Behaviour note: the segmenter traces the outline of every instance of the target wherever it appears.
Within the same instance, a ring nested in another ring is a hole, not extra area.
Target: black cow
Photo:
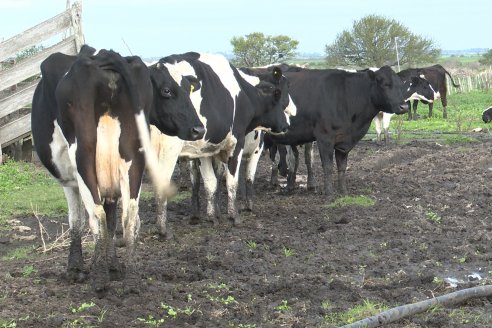
[[[483,121],[486,123],[488,123],[492,121],[492,107],[489,107],[483,112],[482,117]]]
[[[338,169],[338,177],[339,189],[341,193],[347,193],[345,175],[348,153],[367,132],[372,120],[380,110],[390,113],[400,114],[406,112],[408,108],[402,93],[402,81],[389,66],[385,66],[375,72],[371,71],[353,73],[334,69],[320,70],[296,69],[296,72],[284,72],[290,83],[289,93],[297,107],[297,115],[291,119],[291,126],[286,134],[268,136],[276,143],[296,146],[317,140],[324,172],[324,193],[328,196],[333,195],[333,185],[331,180],[334,152]]]
[[[397,74],[403,79],[409,79],[413,76],[419,76],[428,80],[431,85],[436,92],[435,101],[440,97],[442,102],[443,110],[443,118],[447,118],[447,92],[446,75],[449,76],[453,86],[457,88],[460,86],[454,82],[449,72],[440,65],[438,64],[432,66],[420,68],[412,68],[403,70]],[[417,119],[416,112],[417,112],[418,100],[413,100],[413,119]],[[433,102],[428,103],[429,107],[429,117],[432,117]],[[408,115],[408,119],[411,120],[412,118],[412,112],[409,108]],[[422,102],[426,103],[425,101]]]
[[[200,81],[201,87],[200,91],[193,94],[191,98],[207,131],[203,139],[192,142],[186,142],[155,133],[152,138],[155,145],[165,156],[160,157],[161,162],[169,168],[174,168],[178,156],[190,159],[196,159],[192,168],[192,219],[199,219],[199,170],[203,179],[207,200],[207,217],[217,224],[219,215],[217,194],[218,182],[217,178],[224,170],[223,163],[227,164],[225,171],[228,196],[228,216],[237,224],[240,220],[236,204],[236,198],[239,168],[247,133],[257,128],[264,129],[276,133],[285,132],[289,126],[288,115],[284,110],[288,110],[289,98],[286,92],[287,84],[279,69],[275,69],[262,79],[241,73],[222,56],[189,52],[189,53],[173,55],[163,58],[158,62],[163,65],[172,64],[180,66],[183,74],[194,76]],[[158,222],[160,235],[170,235],[166,225],[166,199],[158,207]]]
[[[42,163],[63,186],[68,205],[71,240],[67,272],[69,279],[78,281],[83,278],[83,262],[81,244],[81,238],[87,210],[90,226],[96,241],[92,271],[92,282],[95,292],[105,292],[109,279],[122,274],[122,267],[118,262],[114,245],[117,202],[121,197],[129,255],[133,255],[133,246],[139,229],[138,202],[144,168],[147,163],[154,184],[159,193],[165,192],[166,185],[160,178],[156,155],[150,146],[149,125],[148,120],[151,109],[172,123],[159,121],[155,122],[162,130],[192,140],[203,137],[204,128],[199,120],[189,97],[191,85],[187,79],[182,79],[180,87],[167,70],[158,70],[151,72],[139,57],[122,57],[117,52],[102,50],[96,54],[92,47],[84,46],[78,56],[70,56],[58,53],[49,56],[41,65],[42,78],[36,88],[32,103],[32,132],[35,148]],[[164,85],[171,89],[170,94],[166,92],[153,98],[154,90],[158,93]]]

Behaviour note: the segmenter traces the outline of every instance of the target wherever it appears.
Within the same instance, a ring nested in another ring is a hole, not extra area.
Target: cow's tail
[[[445,72],[449,77],[452,83],[455,88],[459,88],[460,86],[460,85],[455,83],[450,73],[445,69],[444,70]]]
[[[121,56],[117,53],[112,51],[105,51],[98,53],[98,58],[102,58],[99,62],[99,68],[107,70],[112,70],[120,74],[128,90],[132,107],[133,108],[138,132],[148,171],[158,197],[168,197],[175,194],[175,188],[169,182],[162,178],[160,172],[163,172],[159,164],[155,150],[151,147],[150,138],[148,118],[145,112],[143,97],[140,95],[139,90],[133,78],[130,66],[126,59]]]

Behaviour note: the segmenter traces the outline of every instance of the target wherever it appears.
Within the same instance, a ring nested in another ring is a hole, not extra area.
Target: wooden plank
[[[36,87],[38,83],[36,82],[31,85],[8,97],[0,100],[0,118],[5,116],[32,102],[32,98]]]
[[[12,68],[0,71],[0,90],[7,88],[37,74],[39,75],[41,62],[51,54],[56,52],[60,52],[73,55],[77,53],[75,45],[74,36],[72,36],[39,53],[25,60],[20,64],[13,66]]]
[[[0,61],[6,60],[21,51],[39,43],[66,30],[70,27],[72,22],[71,10],[70,8],[65,11],[31,28],[1,43],[0,44]]]
[[[5,125],[0,128],[0,144],[5,147],[21,138],[22,138],[30,134],[31,130],[31,113],[22,117]]]

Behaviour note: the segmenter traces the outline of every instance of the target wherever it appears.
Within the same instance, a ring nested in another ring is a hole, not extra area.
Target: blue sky
[[[371,0],[192,0],[83,0],[82,24],[86,42],[96,48],[114,49],[124,55],[130,55],[126,43],[133,54],[148,58],[189,51],[208,52],[233,52],[229,41],[235,36],[243,36],[252,32],[262,32],[268,35],[286,35],[299,41],[298,52],[315,52],[324,54],[325,45],[333,43],[338,33],[351,28],[354,21],[370,14],[376,14],[399,21],[413,33],[432,39],[441,49],[450,50],[492,47],[490,35],[490,15],[492,11],[492,0],[449,1],[443,0]],[[0,0],[0,39],[7,39],[63,11],[66,6],[66,0]]]

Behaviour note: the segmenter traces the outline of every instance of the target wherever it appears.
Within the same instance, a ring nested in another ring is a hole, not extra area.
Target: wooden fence
[[[71,5],[67,2],[67,9],[63,12],[7,40],[0,43],[0,63],[8,63],[8,68],[0,70],[0,91],[4,96],[0,101],[0,139],[0,164],[2,155],[1,148],[30,137],[31,131],[31,119],[30,106],[33,94],[39,79],[41,62],[51,54],[57,52],[69,54],[77,54],[84,42],[81,23],[81,17],[82,7],[81,2],[77,1]],[[40,45],[47,40],[63,39],[55,44],[44,49],[40,52],[15,64],[15,56],[24,50]]]
[[[469,92],[475,90],[490,90],[492,87],[492,68],[488,69],[483,71],[478,72],[474,72],[460,73],[452,74],[454,82],[460,85],[460,88],[454,88],[448,76],[445,77],[447,78],[448,94],[460,92]]]

